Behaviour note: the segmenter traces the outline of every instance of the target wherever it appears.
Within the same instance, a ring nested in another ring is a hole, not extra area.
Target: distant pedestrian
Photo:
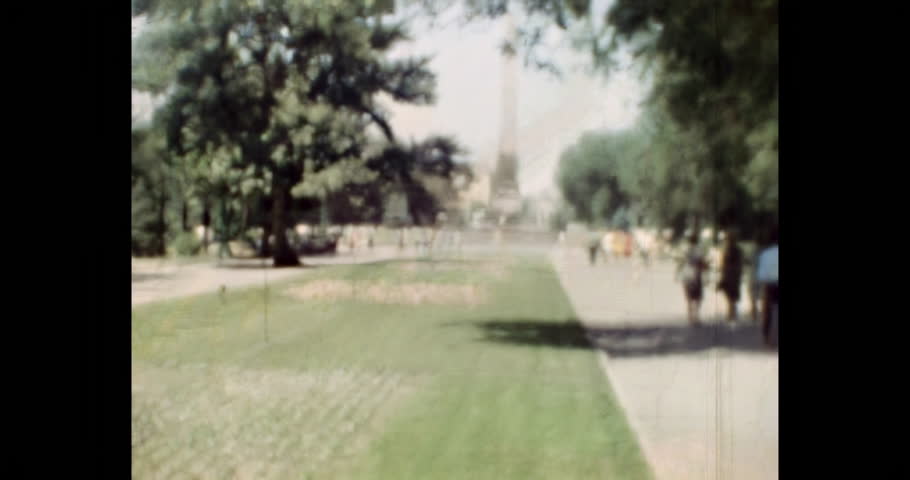
[[[742,250],[737,244],[736,236],[733,232],[729,232],[725,240],[725,245],[721,255],[720,268],[720,277],[717,288],[723,292],[727,299],[728,305],[728,321],[735,321],[737,318],[737,306],[740,296],[741,285],[744,256]]]
[[[756,245],[753,249],[750,255],[749,269],[747,282],[748,286],[750,306],[750,314],[753,322],[757,323],[760,321],[759,316],[759,310],[758,306],[761,301],[762,293],[758,277],[758,261],[762,250]]]
[[[621,258],[624,252],[625,244],[623,232],[619,231],[613,232],[611,249],[613,253],[614,258]]]
[[[648,267],[650,263],[650,259],[653,246],[652,238],[645,232],[637,231],[634,238],[636,247],[643,267]]]
[[[708,267],[705,258],[705,254],[699,245],[699,240],[697,234],[694,234],[689,237],[689,245],[682,259],[678,266],[677,273],[684,287],[684,292],[687,304],[688,319],[691,325],[698,325],[698,319],[701,302],[703,295],[703,290],[702,277],[704,272]]]
[[[599,250],[600,250],[601,238],[598,232],[594,231],[589,234],[588,244],[588,248],[590,263],[592,266],[595,265]]]
[[[611,255],[613,247],[614,237],[614,233],[608,230],[603,236],[601,242],[601,250],[605,263]]]
[[[357,244],[357,233],[355,227],[349,225],[347,232],[347,236],[349,252],[353,254],[355,252]]]
[[[418,232],[416,237],[415,244],[419,255],[429,255],[430,235],[426,227],[420,226],[422,227],[417,227]]]

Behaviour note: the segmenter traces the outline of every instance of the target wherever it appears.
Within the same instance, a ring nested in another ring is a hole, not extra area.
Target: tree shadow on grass
[[[369,259],[365,257],[334,255],[325,255],[321,256],[299,256],[301,265],[273,267],[271,258],[235,257],[212,261],[211,265],[216,268],[240,270],[245,269],[273,269],[314,268],[351,265],[400,265],[412,263],[418,263],[425,264],[428,269],[437,266],[445,266],[446,264],[467,266],[482,263],[481,261],[410,258],[383,258]]]
[[[307,264],[302,262],[301,265],[285,266],[274,266],[270,263],[263,264],[262,262],[248,263],[231,262],[231,263],[214,264],[213,267],[217,269],[234,270],[276,270],[299,269],[308,269],[321,267],[321,265],[317,265]]]
[[[684,318],[645,322],[631,322],[621,325],[586,329],[574,319],[559,321],[545,321],[518,319],[481,321],[473,324],[483,334],[480,340],[522,346],[541,346],[555,348],[602,349],[615,358],[697,353],[714,348],[723,348],[744,352],[774,354],[776,350],[765,346],[762,341],[760,327],[750,321],[742,321],[732,324],[703,324],[699,326],[689,326]]]
[[[139,273],[133,272],[131,278],[131,282],[139,283],[140,282],[148,281],[165,279],[173,277],[175,275],[172,273]]]
[[[355,257],[329,256],[300,256],[301,265],[273,267],[271,258],[267,259],[255,258],[240,258],[224,259],[218,262],[212,264],[215,268],[236,270],[249,269],[257,270],[268,269],[272,270],[279,269],[308,269],[328,267],[332,267],[362,265],[391,265],[402,264],[415,261],[410,259],[380,258],[369,260],[359,260]],[[348,259],[353,259],[356,261],[345,261]]]
[[[264,270],[262,269],[276,270],[312,268],[316,268],[322,265],[307,263],[303,257],[300,257],[300,265],[274,266],[271,256],[267,258],[255,257],[232,257],[230,258],[216,259],[210,265],[217,269],[240,270],[248,269],[253,270]]]

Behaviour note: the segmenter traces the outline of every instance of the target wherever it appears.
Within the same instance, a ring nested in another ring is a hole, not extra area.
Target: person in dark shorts
[[[779,295],[779,287],[777,283],[770,283],[765,285],[762,306],[762,326],[763,340],[767,346],[772,346],[771,331],[775,311],[778,309]]]
[[[687,303],[688,321],[693,325],[698,324],[698,319],[703,290],[702,274],[707,268],[707,264],[704,253],[698,244],[698,238],[697,234],[693,234],[688,240],[689,246],[678,268],[678,274],[682,282]]]
[[[737,244],[736,236],[734,232],[728,232],[721,260],[720,278],[717,287],[717,289],[723,292],[727,299],[728,303],[728,321],[735,321],[737,318],[737,305],[739,301],[743,268],[744,258],[743,252]]]
[[[762,293],[760,285],[758,281],[757,273],[758,265],[758,259],[761,251],[757,246],[749,257],[750,259],[748,277],[748,287],[751,319],[755,323],[759,323],[759,310],[758,306],[761,300]]]
[[[592,266],[596,264],[597,257],[600,250],[601,237],[596,231],[589,233],[588,244],[589,261]]]

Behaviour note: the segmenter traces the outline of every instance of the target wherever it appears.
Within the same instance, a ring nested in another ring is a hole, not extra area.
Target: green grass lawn
[[[224,478],[235,475],[248,478],[491,479],[650,478],[650,473],[592,351],[582,345],[574,313],[546,259],[525,257],[483,261],[446,262],[408,261],[315,269],[303,280],[272,284],[267,292],[261,288],[229,291],[226,296],[208,295],[142,306],[133,311],[133,461],[135,477]],[[377,281],[397,291],[412,291],[433,283],[440,289],[466,289],[479,294],[462,301],[455,296],[446,303],[395,304],[377,300]],[[328,298],[298,298],[293,289],[332,281],[335,289]],[[263,320],[267,308],[269,344],[265,342]]]

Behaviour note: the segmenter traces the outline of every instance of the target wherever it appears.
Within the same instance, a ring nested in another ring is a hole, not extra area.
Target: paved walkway
[[[235,259],[181,264],[166,259],[133,260],[132,283],[132,306],[157,301],[201,294],[215,291],[222,285],[228,288],[235,288],[264,283],[266,281],[278,281],[297,276],[305,275],[312,270],[305,268],[271,268],[271,260],[255,259],[243,260]],[[381,261],[403,256],[395,248],[377,248],[371,252],[365,251],[354,254],[345,253],[334,256],[310,257],[301,257],[302,262],[308,266],[340,265]]]
[[[687,325],[682,289],[674,280],[672,264],[662,263],[638,273],[636,263],[623,261],[590,266],[584,251],[556,251],[551,254],[552,263],[580,319],[601,351],[600,359],[658,480],[719,479],[753,480],[778,479],[778,357],[775,351],[763,347],[758,326],[745,319],[732,326],[720,321],[726,308],[724,299],[707,288],[702,310],[703,326],[692,328]]]
[[[271,268],[271,259],[227,259],[222,261],[212,260],[192,260],[182,263],[169,259],[132,259],[132,306],[156,301],[196,295],[216,291],[222,284],[229,289],[259,284],[269,281],[277,281],[308,274],[309,268]],[[499,247],[494,244],[464,245],[460,251],[449,248],[442,248],[429,255],[426,250],[410,247],[400,250],[395,246],[379,246],[371,250],[360,250],[353,253],[343,251],[337,255],[301,257],[301,261],[308,267],[367,263],[398,259],[421,258],[460,258],[464,255],[496,255],[504,252],[517,253],[539,253],[547,251],[545,246],[527,246]]]

